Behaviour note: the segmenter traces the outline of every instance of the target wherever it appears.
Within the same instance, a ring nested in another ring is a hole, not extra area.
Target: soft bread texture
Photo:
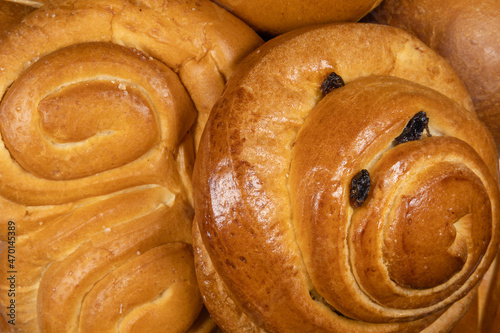
[[[500,147],[500,34],[500,2],[496,0],[459,0],[447,2],[445,11],[442,3],[430,0],[386,0],[374,11],[373,15],[378,22],[396,26],[411,32],[444,57],[451,65],[464,82],[470,93],[480,118],[488,127],[495,137],[497,146]]]
[[[346,23],[306,28],[282,35],[266,43],[242,62],[228,83],[225,91],[214,107],[202,138],[194,170],[195,236],[195,263],[201,292],[207,307],[223,331],[232,332],[446,332],[461,318],[476,295],[477,285],[495,257],[498,245],[498,158],[493,138],[475,113],[467,90],[447,62],[413,36],[399,29],[374,24]],[[426,111],[431,137],[424,133],[420,139],[395,145],[394,140],[418,111]],[[369,171],[371,182],[368,198],[359,208],[353,208],[349,202],[350,181],[362,168]],[[346,84],[323,97],[320,86],[332,71],[341,76]]]
[[[203,307],[195,275],[192,244],[193,211],[191,177],[196,147],[196,138],[212,106],[238,61],[262,42],[259,36],[245,24],[210,1],[179,1],[162,4],[155,1],[66,1],[57,5],[44,5],[26,17],[0,43],[0,129],[2,141],[0,147],[0,233],[2,244],[0,267],[0,309],[4,322],[10,321],[9,271],[15,271],[15,324],[7,324],[2,331],[29,332],[209,332],[215,325]],[[11,264],[8,260],[9,246],[15,248],[15,260]],[[15,232],[15,242],[6,243],[10,232]]]
[[[291,1],[277,0],[272,1],[262,0],[245,1],[237,0],[212,0],[233,13],[244,21],[261,34],[268,37],[274,36],[299,28],[311,25],[338,22],[344,22],[357,21],[367,14],[379,4],[382,0],[322,0],[318,1],[304,0],[295,0]]]

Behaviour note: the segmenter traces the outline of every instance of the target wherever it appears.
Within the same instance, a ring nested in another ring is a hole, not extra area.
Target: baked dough
[[[237,63],[263,41],[252,29],[210,1],[179,1],[163,4],[156,1],[100,1],[93,0],[44,5],[29,15],[4,38],[0,46],[0,134],[0,235],[3,242],[0,264],[0,312],[6,322],[15,319],[14,323],[7,324],[8,330],[23,332],[165,332],[207,332],[213,328],[213,322],[205,312],[195,276],[191,233],[193,214],[191,177],[197,139],[211,108]],[[16,306],[14,319],[7,307],[13,299]],[[14,275],[14,295],[8,295],[11,288],[10,274]],[[13,251],[15,256],[11,263],[7,255]]]
[[[447,62],[413,36],[397,28],[373,24],[345,23],[304,28],[278,37],[266,43],[241,63],[212,111],[203,136],[194,170],[195,232],[195,262],[200,288],[207,307],[220,327],[230,332],[446,332],[460,319],[475,296],[477,285],[495,257],[498,245],[498,158],[493,138],[477,117],[466,89]]]
[[[396,26],[404,29],[414,34],[447,60],[452,66],[467,87],[473,100],[480,119],[486,124],[494,136],[498,147],[500,147],[500,34],[500,2],[496,0],[454,0],[446,3],[446,10],[443,10],[443,3],[430,0],[386,0],[373,13],[374,18],[380,23]]]
[[[248,24],[258,32],[267,38],[271,37],[299,28],[311,25],[338,22],[344,22],[357,21],[367,14],[373,9],[380,4],[381,0],[317,0],[313,1],[309,0],[275,0],[271,1],[265,0],[254,0],[250,1],[234,0],[212,0],[216,3],[220,5],[236,15]]]

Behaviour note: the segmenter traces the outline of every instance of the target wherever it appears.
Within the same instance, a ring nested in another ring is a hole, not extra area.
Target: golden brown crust
[[[247,1],[235,0],[212,0],[236,15],[260,33],[266,36],[274,36],[299,28],[311,25],[338,22],[346,22],[357,21],[367,14],[373,9],[380,4],[381,0],[337,0],[333,1],[325,0],[318,1],[298,0],[290,1],[276,0],[272,1],[260,0]]]
[[[194,173],[195,198],[195,256],[199,282],[206,305],[222,328],[230,332],[255,331],[290,332],[324,331],[329,332],[417,332],[427,327],[430,332],[447,331],[464,313],[472,299],[470,295],[495,256],[498,243],[498,158],[492,137],[476,116],[466,89],[448,64],[417,39],[399,29],[379,25],[353,23],[311,27],[277,37],[254,52],[240,65],[213,110],[202,139]],[[393,142],[413,116],[420,111],[427,112],[431,136],[394,146]],[[367,168],[373,182],[369,197],[360,208],[352,208],[349,203],[349,187],[354,175]],[[341,76],[346,85],[322,97],[320,85],[332,71]]]
[[[210,1],[176,1],[163,4],[156,1],[50,1],[26,17],[3,39],[0,49],[0,134],[0,240],[5,243],[15,231],[15,261],[12,265],[16,272],[16,325],[5,323],[10,331],[34,332],[161,331],[167,326],[178,332],[209,332],[215,325],[206,312],[200,312],[203,306],[195,278],[191,233],[193,213],[191,177],[197,143],[210,109],[239,60],[263,41],[252,29]],[[0,301],[3,324],[11,319],[6,305],[10,302],[7,274],[9,247],[2,247],[1,263]]]
[[[478,1],[468,0],[451,1],[446,6],[444,13],[442,4],[432,0],[387,0],[373,12],[378,22],[397,26],[410,31],[445,58],[452,66],[464,82],[470,92],[479,116],[486,124],[496,139],[497,145],[500,147],[500,37],[497,33],[500,29],[500,2],[493,0]]]

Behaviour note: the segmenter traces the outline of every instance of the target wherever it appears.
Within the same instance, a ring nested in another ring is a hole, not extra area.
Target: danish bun
[[[414,36],[397,28],[366,23],[341,23],[303,28],[274,38],[245,58],[229,81],[226,89],[214,107],[203,134],[194,170],[195,237],[195,265],[202,294],[207,307],[220,327],[228,332],[438,332],[450,330],[465,313],[476,294],[478,284],[494,259],[498,246],[499,198],[498,157],[492,136],[477,116],[466,88],[447,62]]]

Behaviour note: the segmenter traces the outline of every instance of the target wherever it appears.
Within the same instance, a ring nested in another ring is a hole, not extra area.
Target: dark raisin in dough
[[[334,72],[330,73],[321,85],[321,91],[324,97],[326,95],[333,90],[344,86],[345,84],[341,76],[338,75]]]
[[[430,135],[428,127],[429,119],[424,111],[420,111],[413,116],[407,124],[402,133],[394,140],[396,145],[410,141],[419,140],[424,130],[426,130],[429,137]]]
[[[370,185],[371,185],[369,172],[365,169],[363,169],[354,176],[351,182],[350,199],[351,206],[355,208],[360,207],[364,203],[368,196]]]

